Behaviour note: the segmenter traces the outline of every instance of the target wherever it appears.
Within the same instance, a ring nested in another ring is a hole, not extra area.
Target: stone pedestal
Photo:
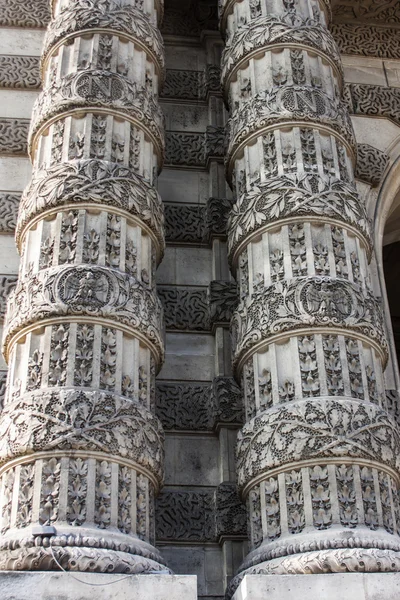
[[[272,575],[246,575],[237,589],[232,600],[285,600],[392,600],[399,599],[400,579],[400,573],[339,573],[338,574],[302,575],[285,575],[276,577]]]
[[[1,574],[0,581],[0,599],[5,600],[90,600],[94,598],[98,600],[132,600],[137,597],[143,600],[164,600],[168,598],[172,600],[197,600],[196,576],[144,575],[127,575],[84,573],[58,573],[44,572],[28,573],[7,571]]]

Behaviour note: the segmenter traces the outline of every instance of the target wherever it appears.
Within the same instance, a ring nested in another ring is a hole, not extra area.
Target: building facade
[[[355,594],[358,582],[344,578],[328,585],[324,575],[363,573],[391,598],[400,568],[400,437],[398,356],[400,351],[400,9],[398,0],[197,0],[25,0],[0,0],[0,270],[2,334],[0,445],[0,585],[16,586],[41,572],[65,573],[66,597],[76,598],[74,576],[97,574],[128,575],[155,575],[160,599],[180,575],[197,575],[197,587],[184,595],[213,600],[242,593],[244,576],[260,591],[273,575],[307,576],[361,600],[379,597]],[[287,588],[275,598],[292,598]]]

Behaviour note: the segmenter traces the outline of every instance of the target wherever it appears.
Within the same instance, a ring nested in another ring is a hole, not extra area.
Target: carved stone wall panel
[[[222,483],[216,490],[204,491],[166,491],[161,494],[156,504],[156,536],[159,541],[217,542],[222,538],[227,539],[244,538],[247,532],[246,521],[246,509],[239,499],[236,485],[231,483]]]
[[[0,118],[0,154],[23,155],[27,155],[27,141],[30,121],[21,119]]]
[[[24,56],[2,55],[0,58],[0,87],[5,88],[39,89],[41,86],[41,82],[39,68],[39,59],[36,57]]]
[[[0,411],[4,410],[3,409],[5,396],[7,377],[7,371],[0,371]]]
[[[216,426],[230,427],[237,428],[244,422],[244,409],[243,394],[240,388],[233,378],[219,376],[213,380],[211,388],[211,394]]]
[[[168,99],[173,98],[187,100],[204,100],[206,96],[205,79],[205,75],[203,71],[193,71],[185,70],[167,69],[166,74],[166,78],[161,96],[164,99]]]
[[[389,23],[400,23],[400,8],[396,0],[356,0],[350,4],[341,2],[341,0],[336,0],[333,4],[332,11],[334,19],[340,21],[350,19],[355,19],[358,21]]]
[[[181,132],[173,131],[167,131],[166,134],[165,160],[165,164],[173,166],[185,166],[204,167],[206,158],[205,151],[205,133],[199,133]]]
[[[245,505],[241,501],[239,497],[236,485],[228,483],[223,483],[218,486],[216,494],[217,526],[217,533],[220,538],[243,537],[247,537],[247,514]]]
[[[165,204],[164,208],[165,212],[165,233],[167,243],[182,243],[199,244],[202,242],[203,230],[205,215],[205,207],[198,205],[177,205]]]
[[[226,198],[209,198],[206,208],[205,217],[205,225],[203,235],[203,239],[209,242],[212,238],[217,237],[226,238],[229,215],[232,208],[233,200]]]
[[[226,426],[236,428],[243,423],[243,403],[242,392],[232,377],[220,377],[214,379],[212,384],[204,383],[189,383],[157,382],[156,397],[157,413],[165,430],[211,431],[220,426]]]
[[[215,491],[164,491],[157,500],[156,509],[156,536],[159,541],[171,540],[176,541],[188,541],[207,542],[216,541],[216,528],[215,495]]]
[[[365,84],[347,84],[348,96],[350,103],[349,108],[351,113],[355,114],[386,117],[400,124],[400,89],[380,86],[376,86]]]
[[[0,231],[4,233],[12,233],[15,231],[18,213],[18,209],[21,196],[21,192],[0,192]]]
[[[381,181],[386,168],[388,165],[390,159],[387,154],[376,148],[367,144],[358,144],[357,149],[357,163],[355,173],[355,177],[372,185],[373,186],[377,186]]]
[[[212,281],[208,289],[208,296],[210,307],[210,317],[214,327],[217,324],[224,324],[228,326],[234,311],[236,308],[239,300],[237,284],[235,282],[217,281]]]
[[[50,19],[50,12],[47,0],[29,0],[23,5],[17,0],[0,0],[0,24],[4,26],[13,27],[21,27],[44,28],[46,27]]]
[[[331,30],[333,36],[342,54],[377,57],[391,59],[400,59],[400,43],[398,39],[398,29],[390,27],[376,27],[358,23],[343,23],[332,25]]]
[[[204,383],[180,383],[158,382],[156,388],[156,410],[165,430],[212,430],[214,423],[214,418],[211,407],[210,398],[210,384]]]
[[[6,313],[7,301],[8,297],[11,292],[15,287],[17,282],[17,275],[0,275],[0,320],[4,319],[5,313]]]
[[[167,329],[180,330],[209,331],[210,326],[209,306],[207,296],[207,290],[202,290],[182,289],[174,287],[163,286],[158,288],[158,292],[164,309],[165,324]]]

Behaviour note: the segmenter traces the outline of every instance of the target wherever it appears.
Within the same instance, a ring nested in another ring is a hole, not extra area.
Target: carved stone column
[[[331,11],[327,0],[221,0],[220,5],[221,28],[227,41],[222,63],[222,83],[230,111],[226,174],[238,199],[231,212],[228,228],[230,261],[240,287],[240,303],[232,322],[235,376],[242,380],[245,396],[246,423],[238,437],[237,462],[239,487],[248,504],[250,537],[252,549],[241,569],[240,579],[246,573],[268,573],[273,574],[400,570],[399,457],[399,433],[385,403],[383,372],[388,358],[380,305],[371,288],[368,265],[372,255],[370,224],[354,183],[355,140],[348,112],[342,100],[343,80],[339,52],[327,28]]]
[[[154,413],[155,376],[163,360],[163,317],[154,282],[155,269],[164,251],[163,206],[154,186],[164,156],[163,118],[156,100],[164,69],[162,40],[157,27],[162,15],[162,0],[54,0],[42,58],[43,90],[34,107],[29,143],[34,175],[21,200],[16,236],[22,259],[17,287],[9,302],[4,335],[4,352],[9,364],[8,386],[0,426],[0,453],[1,463],[0,510],[1,517],[0,566],[2,570],[59,570],[56,560],[65,570],[137,573],[165,570],[154,547],[154,500],[163,478],[163,431]]]

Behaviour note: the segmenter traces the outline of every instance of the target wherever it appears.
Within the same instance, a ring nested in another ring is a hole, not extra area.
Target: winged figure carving
[[[305,291],[306,308],[309,313],[324,317],[347,317],[351,311],[351,300],[348,294],[341,285],[338,287],[334,282],[328,281],[324,281],[319,284],[314,282],[308,285]]]

